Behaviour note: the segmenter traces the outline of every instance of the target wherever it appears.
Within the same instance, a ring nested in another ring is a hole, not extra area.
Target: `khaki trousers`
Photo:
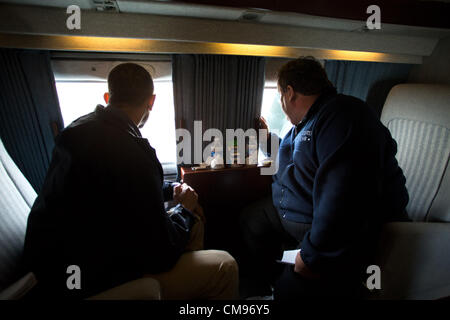
[[[161,289],[162,299],[175,300],[207,299],[216,300],[226,300],[237,299],[239,290],[238,271],[238,266],[235,260],[228,252],[219,250],[203,250],[204,225],[202,219],[198,218],[191,233],[191,237],[186,249],[172,269],[162,273],[145,275],[159,281]]]

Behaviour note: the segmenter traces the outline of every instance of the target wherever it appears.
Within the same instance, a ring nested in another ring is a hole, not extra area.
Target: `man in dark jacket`
[[[312,58],[300,58],[284,65],[279,72],[278,81],[282,109],[293,126],[281,142],[278,154],[279,168],[272,185],[272,197],[247,208],[241,216],[242,234],[250,262],[246,265],[249,274],[259,277],[259,284],[276,280],[278,267],[275,260],[281,258],[282,249],[288,247],[301,249],[296,255],[294,266],[285,267],[275,286],[275,298],[285,299],[303,296],[358,296],[367,268],[371,264],[379,231],[382,224],[388,221],[407,220],[405,209],[408,199],[404,176],[395,158],[397,147],[388,130],[369,107],[362,101],[353,97],[337,94],[320,63]],[[267,289],[263,294],[271,293]],[[262,127],[267,127],[263,120]]]
[[[188,186],[164,182],[162,167],[147,139],[143,138],[138,128],[145,124],[154,103],[153,82],[149,73],[138,64],[126,63],[115,67],[108,76],[109,92],[105,94],[105,101],[110,104],[74,121],[57,138],[53,156],[43,188],[33,206],[29,216],[23,256],[30,270],[36,274],[39,283],[40,295],[54,297],[85,298],[124,283],[150,274],[160,281],[164,298],[172,299],[205,298],[232,298],[236,297],[237,277],[237,265],[229,253],[211,250],[200,253],[184,253],[191,237],[191,229],[201,223],[200,208],[197,202],[197,194]],[[174,199],[180,204],[170,216],[165,210],[164,202]],[[79,286],[68,285],[71,272],[79,270],[80,282]],[[190,292],[179,290],[176,286],[192,288]],[[196,276],[188,277],[189,268],[194,269]],[[164,280],[167,274],[178,283]],[[199,285],[195,288],[190,284],[193,280]],[[201,273],[212,277],[202,279]]]

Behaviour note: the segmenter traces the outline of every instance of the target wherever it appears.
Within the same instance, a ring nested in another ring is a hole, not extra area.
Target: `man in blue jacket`
[[[189,186],[172,184],[163,181],[163,170],[154,150],[137,129],[145,124],[154,103],[153,82],[149,73],[138,64],[126,63],[115,67],[108,76],[109,92],[105,94],[106,108],[101,108],[74,121],[58,137],[44,185],[29,215],[24,251],[24,256],[27,267],[37,275],[39,296],[62,298],[86,298],[129,281],[149,275],[160,282],[163,299],[231,299],[237,297],[237,264],[227,252],[214,250],[186,251],[202,247],[191,242],[202,243],[201,239],[195,239],[192,230],[201,230],[202,214],[197,202],[197,195]],[[81,285],[74,288],[67,285],[71,265],[79,268]],[[165,210],[164,202],[174,199],[181,204],[170,216]]]
[[[257,278],[259,284],[268,284],[275,281],[275,298],[286,299],[304,296],[320,296],[357,297],[361,292],[361,284],[367,276],[366,269],[372,262],[375,247],[381,225],[387,221],[408,220],[405,209],[408,199],[404,176],[395,158],[397,147],[388,130],[369,107],[362,101],[354,97],[338,94],[328,79],[325,70],[315,58],[307,57],[288,62],[278,73],[278,83],[282,108],[293,127],[281,141],[278,154],[279,168],[272,185],[272,197],[251,206],[244,210],[240,220],[242,233],[248,260],[242,267],[242,272]],[[296,256],[294,266],[286,266],[278,278],[279,267],[274,260],[281,258],[282,250],[290,247],[301,249]],[[261,294],[270,294],[269,290],[263,290]],[[262,120],[262,128],[267,127]],[[279,138],[271,134],[272,139]]]

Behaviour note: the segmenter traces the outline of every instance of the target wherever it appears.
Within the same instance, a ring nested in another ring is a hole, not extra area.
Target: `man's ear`
[[[108,104],[110,96],[108,92],[105,92],[103,98],[104,96],[104,100],[106,104]]]
[[[152,110],[155,100],[156,96],[154,93],[150,98],[149,101],[148,105],[150,110]]]
[[[296,97],[296,94],[292,86],[288,85],[286,91],[286,96],[289,101],[294,101]]]

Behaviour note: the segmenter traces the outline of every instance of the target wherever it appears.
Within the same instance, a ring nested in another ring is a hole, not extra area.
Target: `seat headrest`
[[[1,291],[22,276],[21,263],[21,259],[28,215],[36,197],[36,193],[12,160],[6,151],[0,139],[0,291]]]
[[[389,94],[382,112],[381,120],[390,131],[398,146],[396,158],[406,177],[406,185],[410,197],[407,209],[410,218],[414,221],[450,221],[450,204],[447,191],[450,190],[450,172],[447,168],[450,151],[450,86],[425,84],[402,84],[394,87]]]
[[[393,119],[398,118],[418,121],[435,124],[443,127],[450,128],[450,86],[445,85],[425,84],[400,84],[392,88],[387,98],[382,112],[381,121],[386,125]]]

